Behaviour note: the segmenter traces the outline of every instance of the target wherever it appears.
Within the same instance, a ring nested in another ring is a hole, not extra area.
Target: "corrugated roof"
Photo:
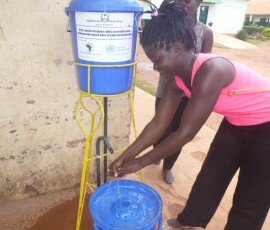
[[[259,15],[270,15],[270,0],[252,0],[248,2],[247,10],[246,14]]]

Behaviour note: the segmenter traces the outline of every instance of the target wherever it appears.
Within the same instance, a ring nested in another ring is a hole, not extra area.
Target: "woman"
[[[223,57],[207,54],[194,54],[193,50],[196,42],[196,37],[192,22],[186,12],[175,6],[173,1],[165,0],[160,6],[158,16],[154,17],[144,29],[140,40],[146,54],[154,64],[154,68],[163,76],[176,76],[168,79],[160,104],[154,117],[147,125],[136,141],[117,159],[110,166],[111,175],[119,176],[138,171],[144,167],[173,154],[194,138],[213,110],[225,116],[212,143],[201,170],[194,184],[183,212],[179,214],[177,218],[168,220],[169,225],[179,229],[191,226],[205,228],[214,214],[232,178],[238,169],[240,169],[238,181],[233,200],[233,204],[229,214],[225,230],[259,229],[261,228],[268,212],[270,204],[270,86],[270,80],[262,77],[247,67]],[[140,157],[135,158],[138,154],[158,140],[169,124],[181,100],[184,91],[190,99],[182,116],[178,130],[172,134],[152,150]]]
[[[181,7],[185,9],[192,18],[196,24],[194,28],[196,35],[197,39],[196,40],[195,53],[211,53],[213,44],[213,33],[211,29],[207,26],[197,20],[197,10],[202,0],[176,0],[176,3]],[[181,102],[178,107],[174,116],[165,132],[161,138],[158,142],[154,144],[154,147],[161,143],[165,139],[171,134],[177,130],[184,110],[188,102],[188,98],[185,94],[182,98]],[[163,167],[163,177],[164,181],[168,184],[172,184],[174,180],[171,170],[173,167],[179,155],[180,155],[181,149],[180,150],[168,157],[164,158]],[[156,95],[155,109],[157,110],[157,108],[161,100],[166,82],[165,77],[160,76],[157,90]],[[159,160],[156,164],[160,164]]]

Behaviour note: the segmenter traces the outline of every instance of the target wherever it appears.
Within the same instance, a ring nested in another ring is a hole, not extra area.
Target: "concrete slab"
[[[155,188],[159,192],[163,199],[164,205],[164,219],[175,217],[184,207],[192,186],[206,156],[209,147],[216,132],[214,129],[212,129],[205,125],[202,128],[192,142],[191,142],[184,147],[180,156],[173,169],[173,173],[175,176],[175,182],[171,185],[164,184],[161,173],[162,167],[163,166],[151,165],[144,169],[145,182]],[[136,88],[135,95],[135,110],[137,126],[138,131],[141,132],[145,125],[150,121],[154,114],[154,106],[155,98],[151,95],[140,89]],[[207,227],[207,230],[219,230],[224,229],[228,213],[231,207],[233,195],[237,180],[237,175],[235,175],[222,200],[220,205],[211,221]],[[265,230],[270,229],[270,214],[269,214],[262,229]],[[129,177],[138,179],[138,175],[131,175]]]
[[[226,47],[232,49],[258,49],[259,47],[250,43],[246,42],[243,41],[238,39],[231,36],[225,35],[226,34],[215,33],[214,36],[214,43],[223,47]]]

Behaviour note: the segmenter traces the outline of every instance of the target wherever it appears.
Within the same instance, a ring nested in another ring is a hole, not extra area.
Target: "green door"
[[[200,9],[199,21],[205,24],[206,26],[208,14],[209,8],[208,6],[201,6]]]

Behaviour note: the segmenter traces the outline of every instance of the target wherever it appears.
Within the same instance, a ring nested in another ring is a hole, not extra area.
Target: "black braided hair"
[[[187,12],[172,0],[164,0],[158,10],[158,16],[153,16],[149,23],[144,27],[141,38],[141,44],[143,47],[155,44],[155,47],[161,48],[166,47],[168,50],[172,44],[178,41],[185,46],[187,50],[195,50],[196,40],[196,35],[194,29],[194,20],[189,16]]]

